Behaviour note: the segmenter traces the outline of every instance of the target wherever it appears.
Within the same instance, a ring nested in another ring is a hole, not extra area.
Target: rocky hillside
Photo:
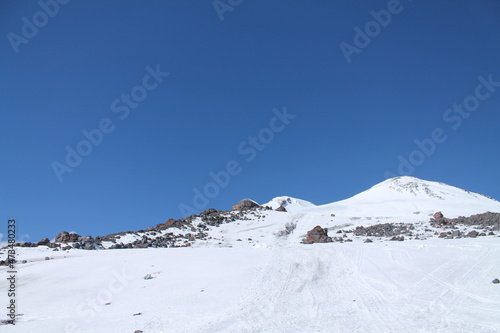
[[[392,240],[401,241],[414,239],[419,240],[435,237],[450,239],[454,238],[492,236],[500,229],[500,202],[485,196],[441,183],[425,181],[411,177],[397,177],[383,182],[351,198],[330,204],[319,206],[304,200],[284,196],[275,198],[262,206],[249,199],[242,200],[229,211],[209,209],[199,214],[176,220],[169,219],[162,223],[135,231],[125,231],[102,236],[84,236],[63,231],[52,240],[45,238],[37,243],[19,243],[23,247],[47,246],[55,251],[77,249],[94,250],[107,249],[155,248],[202,246],[217,247],[269,247],[298,244],[308,244],[322,242],[381,241]]]

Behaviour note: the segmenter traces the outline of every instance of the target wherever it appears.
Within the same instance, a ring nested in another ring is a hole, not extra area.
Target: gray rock
[[[42,245],[40,246],[46,245],[50,243],[50,240],[48,238],[44,238],[38,242],[37,245]]]
[[[480,233],[474,230],[472,231],[470,231],[467,235],[467,237],[474,238],[476,238],[479,234]]]

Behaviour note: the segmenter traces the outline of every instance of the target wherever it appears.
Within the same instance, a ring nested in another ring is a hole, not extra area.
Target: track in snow
[[[274,249],[271,258],[262,269],[259,277],[246,296],[238,305],[210,322],[191,330],[190,332],[334,332],[340,331],[359,332],[500,332],[500,322],[494,318],[500,318],[500,300],[477,286],[491,287],[489,273],[499,270],[498,258],[500,253],[497,246],[466,245],[447,249],[436,259],[434,250],[442,252],[442,248],[421,247],[415,242],[404,244],[392,243],[389,247],[382,243],[347,246],[343,244],[280,248]],[[478,313],[487,315],[483,321],[476,320]]]

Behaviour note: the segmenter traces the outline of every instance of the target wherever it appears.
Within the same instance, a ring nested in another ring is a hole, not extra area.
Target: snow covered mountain
[[[198,215],[178,220],[170,219],[156,226],[134,232],[123,232],[95,238],[61,232],[53,243],[46,239],[37,247],[17,247],[18,295],[18,314],[16,326],[6,325],[7,316],[0,314],[0,330],[7,333],[56,332],[72,333],[103,332],[109,333],[140,332],[144,333],[181,332],[196,333],[207,332],[370,332],[500,332],[500,303],[498,299],[500,284],[493,284],[494,278],[500,278],[500,214],[485,214],[467,219],[433,219],[432,215],[440,210],[447,218],[500,211],[500,202],[482,195],[437,182],[426,181],[411,177],[397,177],[383,182],[351,198],[329,204],[317,206],[307,201],[286,196],[277,197],[259,207],[229,211],[208,210]],[[319,224],[330,237],[329,243],[302,244],[304,237]],[[0,284],[0,295],[7,295],[7,284]],[[7,308],[7,297],[0,297],[0,307]],[[0,266],[0,276],[7,276],[7,266]],[[6,258],[7,252],[4,248],[0,253],[0,261]],[[285,207],[287,212],[274,210],[281,206]]]
[[[450,217],[467,216],[487,212],[500,212],[500,202],[496,200],[477,193],[470,192],[459,188],[442,183],[422,180],[414,177],[403,176],[389,179],[376,185],[371,188],[348,199],[320,206],[309,210],[309,212],[333,213],[337,216],[388,217],[407,217],[413,214],[422,214],[426,216],[437,211],[442,211],[445,216]]]

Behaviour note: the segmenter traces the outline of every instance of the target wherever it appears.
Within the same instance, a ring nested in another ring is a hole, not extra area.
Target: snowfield
[[[46,246],[18,248],[17,319],[16,326],[0,324],[0,332],[75,333],[180,332],[184,333],[247,332],[500,332],[500,284],[493,284],[492,280],[500,277],[500,237],[492,225],[458,225],[453,229],[442,229],[428,222],[435,212],[440,211],[448,218],[500,211],[500,201],[440,183],[424,181],[410,177],[398,177],[381,183],[351,198],[327,205],[317,206],[307,201],[288,197],[278,197],[263,206],[286,207],[287,213],[259,208],[247,211],[242,218],[215,225],[204,225],[204,237],[189,241],[182,237],[176,245],[189,247],[99,250],[55,250]],[[121,234],[114,240],[102,242],[97,248],[108,248],[112,245],[157,238],[161,236],[186,234],[204,221],[201,216],[194,218],[191,225]],[[404,241],[390,241],[389,237],[360,235],[355,232],[356,227],[389,224],[406,224]],[[307,232],[318,225],[326,229],[335,242],[320,244],[301,244]],[[3,282],[0,286],[0,308],[7,308],[7,285]],[[6,282],[8,268],[0,265],[0,278]],[[478,238],[464,238],[469,231],[477,231]],[[7,320],[7,310],[0,312],[0,320]],[[453,239],[438,238],[443,231],[451,231],[446,236]],[[0,260],[5,260],[7,250],[0,250]],[[451,230],[461,235],[452,237]]]
[[[409,241],[405,242],[335,243],[267,248],[204,248],[146,249],[94,251],[72,250],[67,253],[56,253],[47,248],[21,249],[20,260],[28,260],[27,264],[19,264],[18,300],[20,317],[15,327],[9,325],[1,327],[2,332],[132,332],[139,330],[146,332],[338,332],[500,332],[500,286],[490,282],[500,275],[500,243],[498,237],[486,237],[476,239]],[[3,283],[0,294],[6,295],[6,289]],[[47,255],[54,260],[39,260]],[[6,269],[1,267],[1,275],[6,276]],[[150,273],[153,279],[143,279]]]

